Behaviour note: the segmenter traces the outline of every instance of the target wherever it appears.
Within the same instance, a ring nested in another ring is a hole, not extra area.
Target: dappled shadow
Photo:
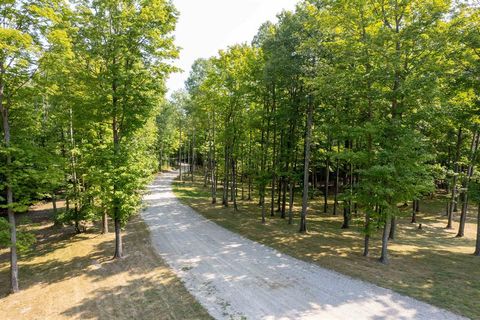
[[[49,290],[48,299],[58,296],[54,304],[36,310],[30,317],[50,319],[60,317],[90,319],[139,319],[143,318],[168,319],[209,319],[208,314],[193,299],[187,292],[181,283],[167,267],[153,248],[149,239],[149,234],[142,220],[136,216],[129,224],[123,238],[126,255],[124,259],[112,260],[113,248],[112,235],[84,234],[71,236],[68,232],[62,237],[49,236],[43,245],[55,247],[48,254],[41,252],[32,253],[20,266],[21,285],[22,291],[17,295],[4,298],[9,300],[41,290]],[[36,296],[34,300],[25,302],[28,306],[19,310],[12,308],[14,313],[7,314],[7,319],[17,319],[20,313],[33,308],[27,304],[36,304],[41,297]],[[0,280],[6,284],[8,279],[7,269],[0,272]],[[66,292],[56,292],[52,287]],[[50,230],[56,234],[58,230],[54,228]]]
[[[189,207],[179,203],[172,192],[166,188],[175,175],[171,174],[154,181],[152,190],[159,190],[145,197],[146,209],[141,213],[145,221],[150,227],[154,245],[170,265],[183,279],[187,288],[207,307],[213,316],[221,318],[246,316],[253,319],[298,318],[345,318],[351,316],[354,309],[356,319],[439,319],[447,317],[455,318],[454,315],[420,302],[399,295],[390,291],[296,259],[222,228],[199,215]],[[328,230],[320,236],[317,230],[305,235],[298,235],[293,231],[282,234],[283,230],[276,230],[268,225],[255,224],[251,219],[249,226],[243,210],[232,216],[229,209],[220,209],[205,215],[216,214],[214,221],[220,224],[231,224],[234,231],[243,228],[259,228],[265,232],[254,233],[253,239],[267,237],[279,246],[292,241],[299,243],[298,248],[305,242],[305,255],[313,251],[306,246],[311,240],[321,241],[322,237],[338,237],[338,233]],[[320,247],[330,255],[339,255],[338,249],[328,245],[332,243],[327,242]],[[343,233],[352,243],[358,239],[350,230]],[[195,190],[181,191],[188,199]],[[201,205],[213,207],[202,200]],[[273,227],[273,220],[269,220]]]

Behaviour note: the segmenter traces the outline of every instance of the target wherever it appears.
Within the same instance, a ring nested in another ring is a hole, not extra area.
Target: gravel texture
[[[394,319],[398,320],[417,319],[464,319],[452,313],[391,291],[296,259],[231,232],[204,218],[189,207],[179,202],[172,191],[171,184],[177,173],[173,172],[159,175],[149,187],[149,194],[144,197],[146,208],[142,213],[143,218],[149,227],[155,248],[175,272],[183,281],[186,287],[215,319]]]

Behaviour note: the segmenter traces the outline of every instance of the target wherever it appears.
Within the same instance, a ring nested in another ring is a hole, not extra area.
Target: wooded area
[[[363,216],[363,256],[369,256],[370,235],[382,231],[381,263],[388,263],[388,241],[396,237],[397,217],[405,214],[400,209],[411,204],[411,222],[416,223],[420,199],[445,193],[444,213],[448,218],[447,230],[454,228],[454,217],[460,215],[457,237],[463,237],[469,202],[478,207],[480,179],[475,169],[478,165],[480,111],[478,73],[480,69],[480,19],[478,7],[466,3],[454,5],[449,1],[305,1],[298,4],[295,12],[282,12],[276,25],[269,22],[262,25],[251,44],[238,44],[221,51],[217,57],[197,60],[186,83],[186,90],[175,93],[170,102],[179,115],[181,147],[177,154],[178,162],[189,163],[188,174],[202,167],[205,186],[210,185],[212,205],[218,201],[237,210],[239,198],[246,201],[255,199],[260,207],[259,216],[264,224],[269,217],[279,216],[291,225],[294,218],[292,208],[296,197],[303,198],[298,232],[308,232],[309,199],[324,197],[323,213],[343,216],[342,229],[350,228],[353,213]],[[473,252],[480,256],[480,234]],[[327,202],[333,195],[333,205]]]
[[[447,229],[456,228],[457,237],[464,237],[469,206],[478,207],[476,246],[470,252],[480,258],[480,176],[478,172],[480,139],[480,7],[467,1],[429,0],[300,0],[294,12],[282,12],[277,23],[265,22],[250,43],[237,44],[220,51],[217,56],[196,60],[185,87],[166,100],[165,78],[176,69],[170,64],[179,54],[172,35],[178,15],[172,3],[164,0],[138,0],[18,1],[11,0],[0,2],[0,111],[2,116],[0,154],[0,214],[9,219],[0,218],[0,246],[10,248],[11,292],[19,291],[17,255],[32,246],[36,238],[25,230],[16,228],[15,214],[25,211],[38,200],[52,201],[56,226],[73,228],[78,234],[97,222],[107,234],[109,220],[113,220],[115,236],[115,259],[123,256],[121,230],[141,207],[142,191],[156,172],[178,165],[180,181],[200,179],[209,192],[210,204],[220,203],[241,215],[240,202],[255,202],[259,221],[247,223],[267,224],[269,220],[278,219],[302,234],[308,232],[310,215],[342,215],[341,229],[351,229],[354,218],[361,223],[363,256],[370,256],[371,236],[381,234],[380,263],[389,264],[388,243],[400,234],[397,221],[407,210],[412,224],[423,228],[417,218],[421,200],[440,197]],[[56,201],[65,199],[65,209],[56,209]],[[311,202],[322,200],[322,208],[312,209]],[[301,203],[300,215],[295,215],[294,203]]]
[[[35,239],[28,233],[16,233],[15,213],[25,211],[32,202],[50,198],[54,204],[56,225],[72,225],[77,233],[83,232],[87,222],[103,220],[103,233],[108,232],[107,218],[114,220],[115,242],[115,257],[122,257],[121,229],[140,206],[141,192],[157,168],[157,116],[165,94],[165,77],[174,69],[166,62],[178,56],[171,34],[175,28],[177,12],[171,3],[163,0],[131,1],[45,1],[41,0],[19,1],[1,1],[0,8],[0,110],[2,114],[2,142],[0,152],[0,201],[8,216],[8,221],[0,217],[0,245],[11,247],[11,292],[18,291],[17,249],[27,249]],[[66,210],[56,210],[56,198],[66,199]]]

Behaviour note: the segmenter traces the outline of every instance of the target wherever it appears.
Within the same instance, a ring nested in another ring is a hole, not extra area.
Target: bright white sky
[[[181,73],[172,74],[167,82],[167,87],[170,93],[175,90],[183,88],[193,62],[198,58],[207,58],[217,54],[218,50],[237,43],[250,42],[257,32],[261,24],[269,20],[276,21],[276,15],[284,9],[293,10],[298,0],[173,0],[174,5],[180,13],[179,19],[175,33],[176,45],[182,48],[180,52],[180,59],[176,60],[175,65],[185,71]]]

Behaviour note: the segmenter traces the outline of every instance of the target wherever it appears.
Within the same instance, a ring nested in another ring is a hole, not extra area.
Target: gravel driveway
[[[160,175],[149,187],[150,193],[144,197],[147,208],[141,215],[149,227],[155,248],[184,282],[186,287],[208,311],[215,319],[436,319],[463,319],[454,314],[408,297],[393,292],[296,259],[231,232],[204,218],[189,207],[180,203],[173,194],[171,184],[177,173],[173,172]]]

